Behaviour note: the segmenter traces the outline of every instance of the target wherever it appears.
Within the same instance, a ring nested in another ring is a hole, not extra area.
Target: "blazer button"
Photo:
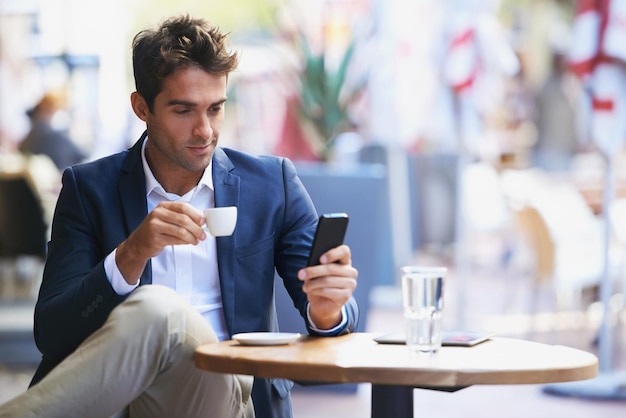
[[[90,315],[85,311],[84,310],[81,314],[81,316],[84,318],[86,318]]]

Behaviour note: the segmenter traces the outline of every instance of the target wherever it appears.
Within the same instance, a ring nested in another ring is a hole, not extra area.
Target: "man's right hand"
[[[204,215],[187,203],[179,202],[162,202],[148,214],[136,230],[131,233],[129,237],[118,246],[116,253],[116,263],[125,280],[133,286],[137,283],[149,259],[159,254],[167,245],[197,244],[206,238],[206,234],[202,227],[205,223]]]

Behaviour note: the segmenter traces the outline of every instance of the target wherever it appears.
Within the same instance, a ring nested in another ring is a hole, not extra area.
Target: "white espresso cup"
[[[204,214],[206,222],[205,227],[211,235],[216,237],[223,236],[228,236],[232,234],[236,225],[237,219],[237,206],[228,206],[226,207],[219,207],[204,209]]]

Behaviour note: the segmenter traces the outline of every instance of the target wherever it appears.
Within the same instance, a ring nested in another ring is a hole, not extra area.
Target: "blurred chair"
[[[556,296],[557,310],[576,310],[582,308],[584,291],[599,286],[602,280],[605,265],[604,230],[605,226],[601,219],[594,215],[575,186],[566,179],[545,175],[544,172],[510,173],[503,186],[520,236],[532,257],[533,292],[533,308],[535,312],[539,291],[548,287]],[[609,255],[609,267],[611,276],[616,273],[615,269],[619,264],[620,255],[610,248]]]
[[[533,277],[533,284],[532,311],[536,313],[536,304],[541,290],[547,287],[555,293],[557,309],[562,310],[573,310],[582,308],[583,294],[584,290],[599,286],[604,273],[602,247],[597,240],[586,241],[584,236],[565,242],[556,242],[544,218],[537,208],[530,206],[524,206],[512,209],[522,238],[530,251],[533,261],[532,273]]]
[[[536,309],[537,297],[541,288],[552,284],[555,266],[555,246],[544,220],[535,207],[524,206],[513,209],[514,217],[522,238],[531,252],[532,258],[534,263],[532,272],[533,278],[533,287],[531,299],[532,307],[531,312],[535,313]],[[557,291],[557,300],[558,298],[558,289]]]
[[[37,289],[41,274],[41,268],[46,254],[47,232],[47,224],[44,211],[40,202],[31,185],[25,176],[21,175],[6,175],[0,176],[0,262],[2,267],[0,281],[2,291],[0,294],[6,298],[14,298],[18,296],[17,284],[21,278],[18,269],[19,263],[25,256],[35,260],[35,271],[28,278],[29,296],[34,296]]]

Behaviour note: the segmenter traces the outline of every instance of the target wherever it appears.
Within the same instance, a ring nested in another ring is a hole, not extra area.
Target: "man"
[[[255,379],[250,400],[251,377],[209,373],[193,367],[193,350],[200,344],[225,339],[238,332],[278,330],[273,300],[274,270],[278,272],[311,334],[337,336],[355,330],[358,312],[352,293],[356,287],[357,271],[352,267],[349,247],[342,245],[323,254],[320,266],[305,267],[318,216],[290,161],[275,157],[257,157],[216,146],[224,117],[228,74],[237,67],[237,55],[226,50],[226,37],[204,21],[181,16],[164,22],[157,30],[140,32],[133,41],[133,62],[136,90],[131,96],[132,109],[146,125],[146,132],[134,146],[123,153],[66,169],[55,215],[44,277],[35,312],[35,340],[44,357],[30,389],[0,409],[0,416],[49,416],[106,417],[125,409],[133,417],[221,417],[239,416],[290,417],[290,382],[280,379]],[[216,206],[238,206],[237,226],[232,236],[213,238],[204,233],[201,209]]]
[[[60,171],[71,165],[84,161],[88,157],[71,139],[65,132],[53,128],[52,124],[52,120],[55,114],[61,109],[65,107],[65,96],[60,92],[52,91],[45,94],[37,104],[27,112],[31,123],[31,129],[20,144],[18,149],[25,154],[43,154],[49,157]]]

